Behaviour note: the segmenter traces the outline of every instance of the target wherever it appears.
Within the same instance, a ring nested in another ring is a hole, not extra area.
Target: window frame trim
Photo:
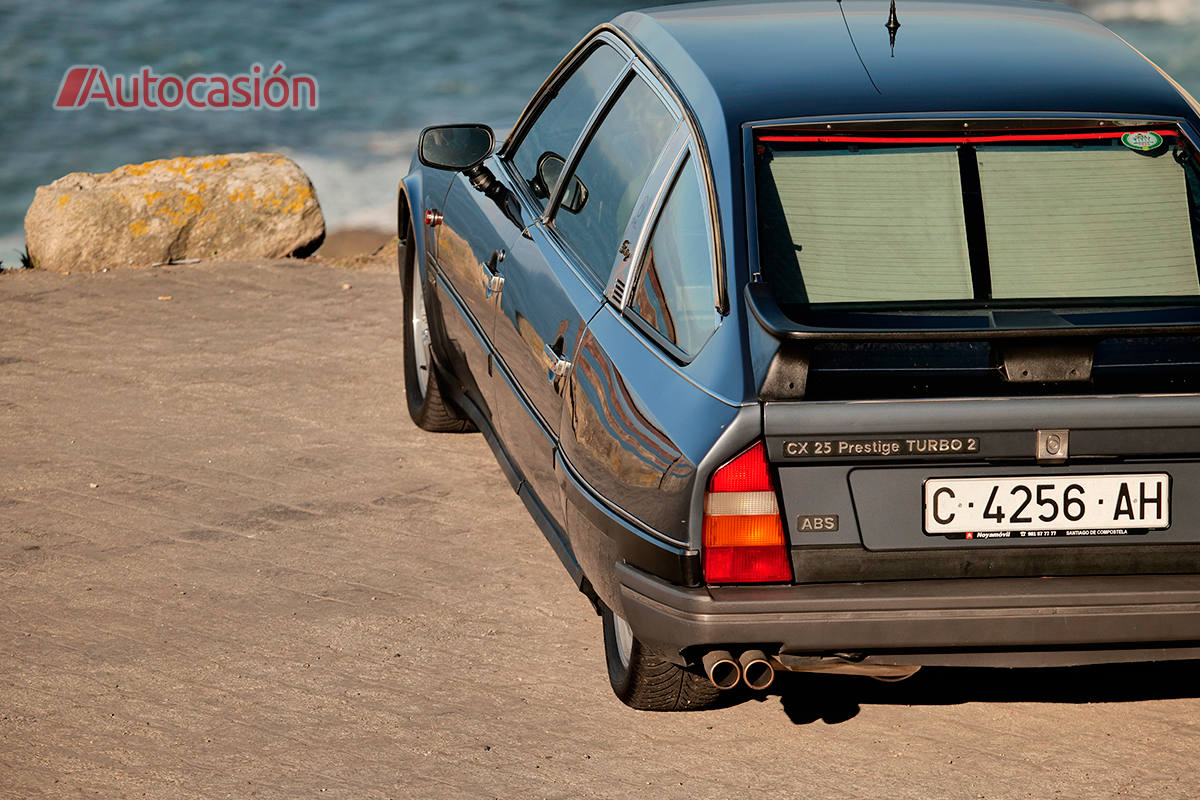
[[[580,142],[605,114],[615,101],[631,72],[632,57],[618,49],[617,54],[625,57],[624,64],[618,70],[597,104],[592,110],[564,159],[564,166],[558,181],[550,188],[543,208],[539,198],[533,196],[524,177],[517,168],[513,156],[532,125],[553,99],[558,96],[558,92],[573,75],[595,48],[586,46],[561,79],[547,95],[511,153],[504,151],[508,146],[508,139],[496,156],[498,163],[502,165],[509,182],[517,187],[531,225],[538,224],[545,226],[552,222],[553,215],[561,201],[566,185],[563,177],[573,173],[572,158],[576,157]]]
[[[638,193],[633,212],[641,205],[657,168],[661,165],[664,156],[681,127],[682,113],[671,100],[665,98],[653,79],[637,67],[636,61],[631,61],[615,79],[602,99],[597,105],[571,149],[559,178],[551,192],[544,213],[533,221],[545,231],[547,238],[570,263],[573,269],[603,297],[611,285],[620,262],[615,254],[606,275],[598,274],[557,228],[555,222],[566,188],[574,177],[580,161],[609,114],[633,81],[640,80],[661,101],[669,116],[675,121],[675,125],[656,157],[650,173]],[[635,217],[632,213],[628,222],[624,231],[629,231],[629,223]]]
[[[650,240],[657,229],[666,205],[682,177],[683,170],[692,159],[697,159],[694,140],[688,134],[680,142],[678,151],[671,155],[671,165],[661,186],[657,187],[654,200],[643,221],[637,244],[632,253],[630,266],[625,271],[626,280],[620,303],[615,304],[618,312],[674,360],[685,366],[698,357],[708,340],[719,329],[723,315],[719,308],[713,307],[714,325],[707,338],[694,353],[689,354],[676,344],[668,339],[630,306],[635,286],[644,276],[645,259]],[[705,213],[710,228],[709,272],[716,286],[715,255],[711,248],[712,213]],[[693,189],[698,190],[701,201],[708,211],[708,197],[697,165],[697,182]],[[615,274],[608,293],[609,297],[619,275]]]
[[[628,44],[612,34],[604,25],[594,29],[568,52],[537,89],[518,117],[507,137],[495,154],[502,161],[510,165],[513,152],[520,147],[529,129],[582,63],[599,44],[611,45],[618,56],[624,59],[625,65],[618,73],[617,79],[625,75],[635,57]]]
[[[605,95],[589,117],[566,159],[562,172],[550,194],[543,217],[540,221],[544,224],[552,226],[561,206],[562,199],[571,178],[573,178],[584,153],[608,115],[632,82],[639,78],[657,96],[676,123],[676,127],[668,138],[655,161],[656,166],[664,151],[668,148],[682,118],[682,112],[656,81],[637,60],[632,58],[626,64],[625,70],[615,78]],[[648,176],[638,196],[642,197],[652,176]]]
[[[633,286],[643,272],[642,265],[652,232],[656,228],[667,198],[676,182],[680,170],[690,155],[689,140],[686,135],[680,137],[678,129],[664,150],[660,162],[664,167],[657,171],[662,175],[657,185],[646,187],[641,199],[650,198],[650,202],[644,206],[640,215],[631,218],[626,234],[634,234],[630,240],[633,244],[627,267],[615,270],[608,287],[609,297],[619,279],[624,278],[624,290],[616,305],[619,311],[624,312],[632,295]]]
[[[517,186],[517,193],[531,220],[529,228],[540,222],[544,210],[529,197],[523,178],[515,178],[511,155],[523,140],[534,118],[539,115],[580,62],[598,41],[609,44],[627,58],[626,70],[633,68],[666,103],[668,107],[689,129],[709,212],[708,222],[712,238],[714,293],[714,308],[723,318],[731,313],[728,282],[730,278],[717,189],[714,178],[709,146],[694,110],[674,83],[654,58],[624,30],[608,22],[593,29],[563,58],[534,94],[496,154],[496,163],[503,169],[511,184]],[[564,241],[556,241],[557,231],[549,238],[562,253],[568,249]]]
[[[567,186],[574,175],[584,152],[591,142],[599,128],[636,75],[631,68],[631,62],[627,62],[624,69],[617,76],[609,87],[605,95],[594,109],[566,157],[564,166],[557,182],[550,192],[544,212],[538,222],[552,229]]]
[[[544,82],[520,116],[516,125],[494,157],[509,186],[516,188],[515,194],[528,222],[521,234],[531,239],[530,228],[539,227],[546,242],[576,275],[599,299],[603,298],[603,283],[552,225],[552,214],[560,203],[567,183],[564,179],[574,174],[574,164],[578,162],[580,142],[590,138],[591,132],[606,115],[632,74],[633,55],[625,44],[608,32],[597,28],[573,48]],[[517,168],[512,157],[523,141],[531,126],[591,53],[603,43],[612,46],[617,54],[625,59],[602,96],[592,110],[564,160],[563,171],[547,197],[545,207],[530,193],[528,184]]]

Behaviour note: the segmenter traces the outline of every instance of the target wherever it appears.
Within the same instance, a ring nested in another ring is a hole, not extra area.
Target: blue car
[[[700,3],[625,14],[589,33],[543,83],[500,146],[485,124],[428,127],[399,195],[406,401],[414,423],[429,431],[479,431],[570,576],[601,615],[609,680],[619,699],[640,710],[710,707],[725,690],[767,690],[779,670],[906,678],[925,665],[1048,666],[1200,658],[1200,107],[1177,83],[1111,31],[1065,6],[1022,0],[789,0],[749,4]]]

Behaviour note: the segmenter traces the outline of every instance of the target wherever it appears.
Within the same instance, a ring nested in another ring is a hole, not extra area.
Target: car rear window
[[[1038,300],[1067,301],[1200,297],[1200,184],[1193,152],[1176,132],[1168,130],[1109,131],[972,136],[847,136],[773,132],[756,138],[756,189],[760,271],[781,305],[947,303],[958,306]]]

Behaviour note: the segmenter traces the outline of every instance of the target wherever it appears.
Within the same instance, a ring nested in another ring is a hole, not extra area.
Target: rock
[[[243,153],[186,158],[182,157],[124,166],[105,174],[73,173],[39,188],[25,218],[26,244],[34,267],[66,271],[92,272],[115,267],[143,267],[188,259],[238,259],[306,256],[319,247],[324,237],[324,219],[309,177],[291,160],[279,154]]]

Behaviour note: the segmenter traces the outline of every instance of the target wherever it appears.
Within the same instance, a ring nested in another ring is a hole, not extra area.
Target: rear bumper
[[[1200,644],[1200,575],[1159,575],[1045,578],[988,578],[809,585],[785,587],[692,589],[675,586],[623,564],[617,567],[623,611],[636,635],[651,646],[670,654],[720,645],[766,645],[773,652],[813,655],[849,653],[865,656],[893,655],[902,663],[941,664],[974,663],[1013,666],[1029,666],[1128,660],[1132,651],[1143,651],[1146,659],[1198,657]]]

